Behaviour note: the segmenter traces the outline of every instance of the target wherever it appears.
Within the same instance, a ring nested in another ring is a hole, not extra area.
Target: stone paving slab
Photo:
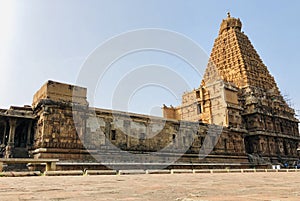
[[[157,174],[123,175],[79,176],[56,176],[48,177],[44,176],[36,177],[4,177],[0,178],[0,201],[23,200],[67,200],[98,200],[103,201],[118,200],[181,201],[227,200],[228,201],[253,200],[296,201],[300,200],[300,172],[258,172],[256,173],[245,173],[203,174]]]

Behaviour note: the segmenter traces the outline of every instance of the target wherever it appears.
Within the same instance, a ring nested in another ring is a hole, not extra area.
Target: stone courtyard
[[[299,172],[266,172],[264,173],[223,173],[181,174],[140,175],[82,176],[72,176],[48,177],[44,176],[38,177],[3,177],[0,184],[1,196],[0,200],[100,200],[151,200],[156,201],[160,200],[169,201],[185,201],[220,200],[277,200],[300,200],[300,181]]]

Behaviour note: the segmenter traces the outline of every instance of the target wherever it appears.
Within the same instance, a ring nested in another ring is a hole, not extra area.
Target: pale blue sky
[[[211,0],[207,1],[191,0],[82,0],[0,0],[0,72],[1,76],[0,83],[0,108],[6,108],[12,105],[18,105],[31,104],[33,94],[44,83],[49,79],[70,83],[75,83],[82,64],[89,54],[98,46],[106,40],[118,34],[132,30],[144,28],[159,28],[166,29],[183,34],[198,43],[209,56],[214,40],[217,36],[220,23],[229,10],[232,16],[240,18],[243,24],[243,30],[251,41],[277,82],[282,94],[288,94],[294,105],[295,109],[300,109],[299,74],[298,60],[300,56],[300,42],[299,38],[300,32],[300,1],[279,1],[274,0],[266,1],[253,0],[249,1],[231,1]],[[152,55],[156,63],[176,68],[185,66],[179,60],[175,62],[169,58],[164,62],[165,57]],[[139,102],[142,98],[137,93],[136,108],[132,107],[132,111],[137,112],[148,113],[144,109],[148,104]],[[201,81],[191,75],[191,83],[197,87]],[[151,100],[158,104],[163,100],[172,102],[167,104],[177,104],[169,98],[159,101]],[[100,101],[98,107],[109,107],[108,103]],[[135,65],[140,65],[144,63],[139,61],[131,61]],[[145,65],[150,64],[143,55],[139,58],[145,58]],[[118,67],[122,68],[122,61]],[[156,93],[163,95],[161,91]],[[152,97],[146,97],[149,101]]]

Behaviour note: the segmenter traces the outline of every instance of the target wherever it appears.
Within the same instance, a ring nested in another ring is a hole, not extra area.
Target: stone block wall
[[[72,91],[75,88],[82,92],[84,89],[61,83],[55,83],[51,81],[44,85],[40,91],[35,96],[33,105],[35,106],[33,112],[37,116],[37,120],[34,138],[34,149],[33,153],[35,158],[58,158],[62,160],[92,160],[91,154],[100,154],[104,151],[106,154],[126,151],[132,153],[152,153],[159,152],[170,155],[169,157],[173,157],[177,154],[185,154],[185,153],[198,155],[205,139],[208,143],[212,143],[211,138],[207,137],[209,128],[208,125],[198,122],[173,120],[149,116],[102,109],[89,108],[84,93],[77,97],[77,103],[71,102]],[[236,134],[235,141],[231,141],[230,135],[225,132],[220,138],[216,138],[216,146],[210,154],[241,155],[245,154],[242,144],[242,135]],[[196,99],[200,99],[195,90]],[[59,94],[67,92],[64,96]],[[199,159],[196,156],[195,162]]]
[[[86,126],[85,146],[90,150],[97,150],[109,153],[109,150],[127,151],[131,153],[138,153],[157,152],[167,154],[195,154],[190,160],[195,162],[199,162],[199,158],[198,156],[204,143],[212,144],[211,140],[217,140],[216,144],[209,154],[212,155],[218,155],[245,156],[245,151],[243,141],[244,132],[238,131],[229,131],[228,129],[222,130],[218,130],[220,135],[214,136],[209,137],[209,132],[213,132],[210,127],[206,124],[195,122],[173,120],[136,114],[130,114],[116,111],[112,111],[100,109],[95,109],[96,116],[92,115],[87,119]]]
[[[37,117],[37,121],[34,142],[35,151],[33,151],[35,157],[37,158],[41,157],[46,158],[58,157],[64,159],[68,159],[80,157],[75,154],[62,154],[68,152],[74,152],[76,149],[79,155],[81,151],[85,149],[81,140],[85,134],[85,121],[88,110],[88,103],[86,99],[86,89],[84,88],[66,84],[50,81],[49,81],[34,95],[33,104],[33,111]],[[41,151],[46,149],[49,151]]]

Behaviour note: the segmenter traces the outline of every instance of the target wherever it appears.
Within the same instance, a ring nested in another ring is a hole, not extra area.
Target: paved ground
[[[151,200],[156,201],[161,200],[166,201],[170,200],[181,201],[220,200],[283,200],[300,200],[300,173],[226,173],[204,174],[184,174],[162,175],[135,175],[101,176],[86,176],[48,177],[44,176],[38,177],[4,177],[0,178],[0,200],[83,200],[87,201],[92,200]]]

